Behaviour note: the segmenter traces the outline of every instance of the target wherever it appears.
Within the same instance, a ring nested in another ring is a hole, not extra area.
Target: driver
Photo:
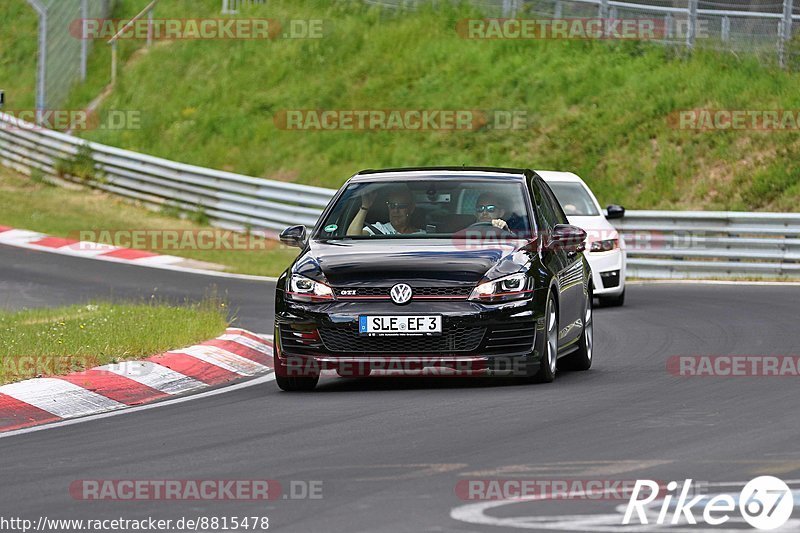
[[[365,225],[366,215],[376,199],[377,191],[362,195],[362,204],[358,212],[349,226],[347,232],[347,236],[364,235],[384,235],[426,233],[421,229],[417,228],[410,222],[410,216],[414,212],[415,206],[411,192],[407,187],[392,189],[387,196],[386,202],[389,213],[389,221],[385,223],[377,222]]]
[[[476,215],[477,223],[482,223],[491,224],[496,227],[503,230],[510,231],[507,223],[503,218],[506,212],[504,205],[505,205],[497,195],[493,193],[482,193],[478,198],[476,205]]]

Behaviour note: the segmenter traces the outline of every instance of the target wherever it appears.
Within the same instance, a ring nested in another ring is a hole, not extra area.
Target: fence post
[[[726,42],[730,40],[730,20],[727,15],[722,18],[721,25],[721,37],[722,41]]]
[[[691,50],[695,44],[697,21],[697,16],[698,0],[688,0],[688,24],[686,40],[687,48]]]
[[[783,0],[783,17],[780,37],[779,40],[779,62],[781,68],[786,68],[787,64],[786,56],[787,54],[787,49],[792,38],[792,22],[793,0]]]
[[[147,39],[146,46],[149,47],[152,45],[154,27],[153,29],[153,19],[154,15],[153,14],[154,8],[151,8],[148,12],[148,24]]]
[[[111,58],[111,85],[115,84],[117,76],[118,58],[117,42],[116,40],[112,43]]]
[[[561,0],[556,0],[556,2],[554,8],[554,18],[558,19],[562,18],[563,8]]]
[[[609,7],[608,0],[600,0],[599,9],[599,17],[601,20],[601,25],[603,29],[603,37],[607,34],[609,22]]]
[[[41,116],[46,107],[46,101],[47,97],[46,93],[47,53],[48,19],[46,8],[42,7],[39,18],[38,39],[39,56],[38,61],[36,104],[36,123],[41,124]]]
[[[82,29],[80,59],[80,77],[81,81],[85,81],[87,76],[88,46],[87,32],[88,7],[88,0],[81,0],[81,5],[80,7],[82,23],[81,25]]]

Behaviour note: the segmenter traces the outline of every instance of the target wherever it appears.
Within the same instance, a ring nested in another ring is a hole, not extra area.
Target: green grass
[[[619,202],[630,208],[689,208],[764,210],[796,210],[800,192],[800,142],[794,133],[678,131],[668,125],[668,116],[677,110],[695,108],[800,109],[799,75],[763,66],[756,58],[699,51],[689,59],[678,57],[669,49],[644,43],[615,42],[463,40],[455,32],[456,21],[475,13],[467,9],[443,7],[395,15],[351,1],[276,0],[250,11],[248,16],[325,19],[326,37],[312,40],[280,39],[273,41],[181,41],[161,44],[128,65],[105,109],[140,109],[144,120],[140,130],[92,131],[87,136],[94,140],[187,162],[264,177],[334,187],[359,168],[422,165],[494,165],[573,170],[586,178],[603,203]],[[481,130],[469,132],[287,131],[276,128],[272,117],[286,109],[494,109],[527,111],[531,127],[515,131]],[[203,16],[218,9],[217,1],[171,2],[170,9],[184,9],[187,16]]]
[[[209,230],[210,228],[189,220],[158,213],[132,204],[115,196],[89,189],[70,190],[51,186],[0,167],[0,225],[41,232],[49,235],[75,238],[84,230],[100,231],[105,230]],[[255,245],[264,249],[239,250],[168,249],[155,252],[223,265],[231,272],[246,274],[273,276],[280,274],[297,254],[297,248],[288,249],[273,241],[254,239]]]
[[[2,8],[2,16],[0,16],[0,89],[5,90],[5,109],[30,110],[35,108],[36,67],[37,53],[37,14],[25,0],[4,0]]]
[[[105,364],[143,358],[170,350],[198,343],[220,335],[226,329],[228,309],[225,304],[213,299],[209,299],[201,303],[178,307],[155,303],[138,303],[114,304],[107,302],[97,302],[60,308],[17,311],[0,311],[0,328],[4,333],[0,338],[0,384],[43,375],[65,374]]]

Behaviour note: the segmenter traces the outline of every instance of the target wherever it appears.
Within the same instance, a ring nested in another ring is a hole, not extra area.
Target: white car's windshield
[[[359,181],[348,185],[320,226],[314,237],[327,240],[352,238],[377,239],[400,238],[470,238],[471,233],[490,232],[502,237],[531,238],[531,220],[524,188],[520,182],[508,180],[473,179],[466,176],[455,178],[392,180]]]
[[[556,196],[564,211],[567,216],[597,216],[600,214],[593,200],[587,190],[581,183],[569,182],[548,182],[548,184]]]

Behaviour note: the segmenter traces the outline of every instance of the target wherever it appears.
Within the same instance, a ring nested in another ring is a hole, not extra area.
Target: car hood
[[[518,271],[530,261],[529,253],[520,251],[527,243],[523,241],[485,245],[470,250],[468,243],[449,240],[415,239],[388,240],[312,241],[306,251],[295,263],[294,272],[337,286],[388,286],[397,282],[413,282],[417,287],[429,282],[438,285],[452,285],[475,284],[487,275],[492,278]]]

